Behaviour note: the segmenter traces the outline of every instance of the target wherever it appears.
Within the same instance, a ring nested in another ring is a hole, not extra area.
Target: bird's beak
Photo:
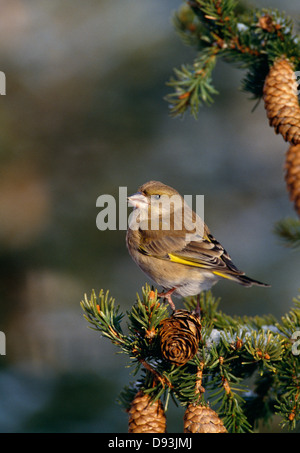
[[[140,192],[138,192],[128,197],[127,198],[129,204],[135,208],[142,208],[148,205],[148,201],[146,196],[145,196]]]

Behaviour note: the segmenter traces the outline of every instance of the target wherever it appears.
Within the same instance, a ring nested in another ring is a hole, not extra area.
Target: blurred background
[[[126,356],[115,354],[117,349],[97,333],[89,329],[80,306],[80,300],[92,290],[109,289],[124,313],[131,305],[147,279],[129,257],[125,244],[125,231],[99,231],[96,226],[96,199],[103,193],[118,196],[119,186],[127,187],[129,195],[147,180],[158,179],[174,187],[183,194],[205,194],[205,219],[213,233],[229,252],[235,264],[252,277],[270,283],[271,289],[255,288],[247,289],[224,281],[214,287],[214,294],[221,297],[221,309],[226,313],[241,315],[272,314],[278,318],[289,310],[299,288],[299,255],[283,246],[273,232],[274,222],[288,216],[296,217],[285,188],[283,166],[287,144],[269,127],[262,101],[252,112],[254,104],[239,88],[243,72],[219,62],[214,72],[215,84],[220,93],[212,107],[203,107],[196,122],[189,114],[183,119],[170,119],[167,102],[162,99],[170,90],[166,83],[173,73],[173,68],[192,61],[196,51],[185,46],[176,34],[171,22],[172,12],[183,3],[179,0],[128,0],[44,1],[0,0],[0,70],[6,74],[6,95],[0,97],[0,330],[6,334],[6,355],[0,356],[0,432],[127,432],[127,415],[115,401],[122,388],[134,379],[126,365]],[[172,408],[168,414],[168,432],[182,432],[182,410]],[[289,15],[299,19],[299,0],[285,0],[284,7]],[[254,0],[253,5],[283,9],[280,0]]]

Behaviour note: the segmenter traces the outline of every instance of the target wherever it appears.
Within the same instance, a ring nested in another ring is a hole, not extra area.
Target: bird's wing
[[[197,235],[191,235],[181,234],[177,232],[169,233],[153,235],[147,235],[140,246],[139,251],[146,255],[193,267],[211,270],[215,273],[219,271],[235,275],[241,275],[244,273],[239,271],[233,263],[230,257],[220,243],[207,231],[203,236]]]
[[[239,271],[222,245],[210,234],[207,237],[200,241],[195,241],[193,240],[187,244],[183,249],[169,253],[170,261],[176,262],[192,266],[211,270],[215,273],[225,271],[228,273],[236,275],[239,274],[243,274],[243,272]]]
[[[144,254],[150,256],[163,259],[169,259],[168,256],[169,253],[184,249],[186,242],[185,235],[178,232],[167,232],[155,231],[151,231],[149,230],[145,232],[140,230],[139,245],[139,251]]]

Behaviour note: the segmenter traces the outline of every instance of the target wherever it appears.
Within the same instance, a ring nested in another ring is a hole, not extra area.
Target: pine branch
[[[166,412],[170,397],[182,405],[190,407],[191,404],[211,405],[223,419],[224,424],[229,432],[249,432],[259,419],[268,420],[275,412],[281,415],[282,423],[294,428],[300,416],[299,399],[299,361],[295,354],[293,336],[300,328],[300,298],[294,301],[294,307],[278,323],[272,316],[254,317],[232,317],[221,312],[218,307],[219,301],[213,297],[212,292],[202,293],[198,299],[188,298],[185,302],[188,311],[178,310],[170,317],[166,305],[160,303],[156,292],[146,285],[127,314],[129,334],[124,335],[121,325],[124,315],[119,313],[119,307],[115,307],[114,299],[102,290],[98,297],[92,292],[90,300],[86,295],[81,303],[85,318],[91,326],[127,354],[135,376],[139,375],[135,383],[125,387],[119,399],[127,410],[138,391],[150,396],[153,402],[163,398]],[[178,313],[170,327],[170,339],[176,340],[172,347],[183,348],[180,353],[189,353],[189,336],[194,334],[195,309],[198,303],[200,307],[201,334],[197,337],[199,342],[196,354],[187,356],[187,361],[181,361],[182,365],[176,364],[168,352],[161,336],[161,328]],[[256,387],[250,391],[247,382],[251,376],[257,376]]]
[[[84,317],[91,325],[92,329],[100,331],[104,337],[108,338],[116,345],[120,346],[125,349],[126,353],[128,350],[128,346],[126,340],[126,336],[123,335],[120,323],[124,315],[119,313],[119,306],[115,308],[115,301],[111,296],[109,299],[109,290],[105,294],[103,290],[101,290],[98,297],[93,289],[89,300],[86,294],[81,302],[81,306],[84,311]]]
[[[184,113],[189,106],[192,114],[196,117],[200,106],[204,103],[208,105],[212,103],[213,101],[212,95],[219,94],[213,86],[211,77],[212,71],[216,63],[216,50],[213,49],[206,52],[201,53],[198,58],[194,61],[193,65],[182,66],[180,70],[176,69],[174,70],[176,77],[171,79],[168,85],[175,88],[175,92],[166,96],[166,100],[171,104],[170,111],[173,116]]]
[[[292,19],[277,10],[248,8],[244,7],[232,0],[194,0],[183,4],[173,18],[174,26],[184,43],[197,49],[198,54],[193,65],[185,65],[180,70],[174,69],[175,76],[168,84],[174,88],[174,92],[168,95],[166,99],[170,104],[170,111],[173,116],[182,115],[189,109],[195,117],[202,103],[211,104],[213,100],[212,95],[217,94],[212,82],[211,74],[217,58],[222,59],[247,71],[241,87],[244,91],[251,93],[254,98],[261,98],[265,78],[271,66],[278,57],[284,56],[294,63],[296,71],[300,69],[300,45],[299,38],[294,34]],[[196,67],[200,65],[200,72]]]

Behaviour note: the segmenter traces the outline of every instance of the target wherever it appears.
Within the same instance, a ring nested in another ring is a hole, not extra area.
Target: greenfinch
[[[248,287],[253,285],[264,286],[268,285],[252,279],[248,277],[234,265],[230,257],[224,248],[213,236],[204,222],[188,205],[176,190],[158,181],[149,181],[141,186],[136,193],[128,198],[128,202],[134,209],[130,217],[126,238],[127,247],[131,256],[136,263],[155,283],[163,288],[163,292],[157,294],[169,302],[171,308],[175,311],[175,306],[171,295],[184,297],[197,295],[203,291],[210,289],[219,279],[227,279]]]

